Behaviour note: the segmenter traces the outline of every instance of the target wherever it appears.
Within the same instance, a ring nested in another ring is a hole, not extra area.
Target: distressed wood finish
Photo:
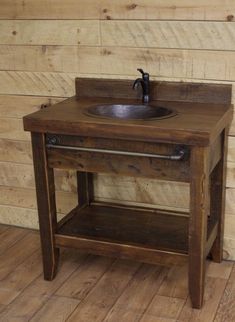
[[[59,256],[59,248],[56,248],[53,237],[57,227],[56,208],[55,195],[54,174],[53,169],[48,168],[46,153],[45,142],[45,136],[42,134],[32,133],[32,141],[35,177],[37,197],[38,210],[41,239],[44,273],[44,278],[47,280],[52,280],[56,273]]]
[[[47,109],[24,117],[24,129],[29,131],[55,133],[84,136],[89,132],[89,136],[96,137],[151,142],[160,142],[178,144],[207,145],[213,142],[230,120],[232,115],[232,108],[228,103],[220,104],[171,101],[153,101],[153,104],[170,108],[177,111],[177,116],[170,118],[161,120],[161,122],[154,120],[145,122],[135,121],[125,122],[118,120],[109,120],[101,118],[93,118],[86,114],[86,108],[92,105],[105,104],[125,104],[127,99],[121,98],[117,93],[117,98],[99,97],[92,98],[80,97],[74,97]],[[230,85],[223,94],[225,103],[232,92]],[[112,91],[116,90],[118,94],[123,87],[122,84],[119,88],[114,81]],[[94,79],[93,82],[95,95],[99,89],[95,90],[97,84],[100,79]],[[129,99],[128,104],[139,104],[140,100]],[[210,89],[209,94],[205,90],[204,97],[211,95]],[[128,81],[123,80],[124,87],[127,87]],[[65,109],[70,111],[70,113],[64,113]],[[109,93],[110,86],[107,90]]]
[[[214,216],[214,221],[219,221],[219,227],[216,239],[213,245],[211,252],[213,260],[220,263],[223,258],[223,248],[224,228],[225,206],[225,191],[226,169],[227,158],[228,140],[228,128],[226,128],[222,134],[222,149],[223,153],[221,158],[217,166],[215,167],[214,172],[213,179],[211,183],[211,216]]]
[[[232,114],[231,99],[231,86],[225,86],[180,84],[152,82],[151,92],[152,104],[169,107],[177,111],[177,115],[166,120],[138,121],[123,121],[92,117],[86,114],[86,107],[99,104],[117,104],[126,103],[135,104],[140,102],[139,94],[130,92],[130,81],[122,80],[117,81],[92,79],[85,80],[77,79],[76,86],[76,96],[56,105],[24,117],[24,128],[32,132],[37,187],[38,196],[41,188],[38,177],[41,172],[44,176],[45,191],[41,197],[49,207],[44,216],[39,208],[41,231],[46,230],[44,242],[49,243],[50,251],[44,259],[44,274],[51,270],[51,279],[55,273],[55,249],[62,247],[74,247],[94,254],[133,259],[150,263],[161,263],[166,265],[189,261],[189,290],[193,308],[201,308],[203,301],[206,258],[214,244],[212,251],[215,261],[221,254],[221,241],[223,233],[223,214],[221,200],[224,173],[222,167],[224,160],[224,136],[221,134],[231,121]],[[181,181],[190,183],[190,214],[153,210],[114,204],[93,203],[93,182],[91,172],[105,172],[140,177],[142,176]],[[57,224],[54,194],[54,181],[52,176],[54,168],[71,169],[77,170],[78,205]],[[144,153],[170,155],[174,154],[175,148],[182,145],[187,148],[186,157],[180,161],[161,160],[146,156],[120,155],[113,152]],[[210,207],[210,177],[213,185],[217,179],[220,187],[214,193],[220,207],[216,215],[214,206]],[[36,158],[41,152],[43,162],[39,164]],[[98,149],[94,151],[85,151],[81,148]],[[214,93],[219,104],[213,102]],[[167,92],[172,92],[172,97],[167,97]],[[40,150],[35,149],[38,141]]]
[[[97,74],[95,75],[121,75],[125,77],[132,75],[132,77],[136,76],[136,68],[139,66],[146,70],[150,70],[153,77],[175,78],[180,81],[182,79],[187,80],[192,79],[208,81],[212,80],[216,81],[219,77],[224,81],[235,81],[235,60],[233,51],[208,51],[180,49],[133,48],[114,47],[102,46],[86,46],[82,47],[76,46],[46,46],[0,45],[0,51],[1,56],[0,69],[3,71],[11,70],[17,72],[23,71],[32,74],[32,71],[40,73],[45,72],[49,73],[48,78],[52,78],[50,73],[78,73],[81,75]],[[69,75],[60,75],[60,77],[67,79]],[[19,78],[18,73],[14,75]]]
[[[93,178],[92,173],[84,172],[77,171],[77,183],[78,199],[78,203],[80,207],[84,206],[85,205],[89,205],[94,198],[93,183]]]
[[[219,0],[214,0],[212,4],[210,0],[205,1],[201,0],[196,3],[192,0],[183,0],[179,3],[174,0],[163,1],[149,0],[147,2],[143,0],[139,0],[132,3],[128,0],[121,0],[117,3],[113,1],[107,0],[98,1],[96,0],[80,0],[79,2],[75,0],[69,0],[64,3],[63,0],[54,0],[53,2],[34,0],[28,0],[24,2],[17,0],[13,3],[6,0],[0,0],[1,9],[0,18],[3,19],[86,19],[136,19],[163,20],[167,19],[176,20],[214,20],[229,21],[233,20],[233,16],[235,8],[233,0],[228,0],[225,4]]]
[[[189,290],[191,297],[192,304],[194,308],[201,308],[203,301],[205,274],[206,251],[207,231],[207,219],[210,210],[209,205],[209,152],[208,148],[195,147],[191,149],[191,176],[190,199],[189,235]]]
[[[157,178],[163,180],[167,180],[183,182],[189,182],[189,161],[173,161],[154,159],[154,158],[127,156],[111,154],[68,150],[65,150],[57,148],[48,148],[47,150],[49,167],[63,169],[73,169],[81,171],[88,171],[96,173],[107,173],[119,175],[124,175],[142,177]]]
[[[231,103],[232,87],[229,85],[223,85],[200,83],[184,83],[164,81],[151,81],[150,94],[151,100],[182,102],[208,103],[229,104]],[[134,99],[141,99],[141,92],[133,91],[132,87],[133,83],[133,80],[114,79],[108,79],[80,78],[76,78],[75,83],[77,97],[100,97]]]

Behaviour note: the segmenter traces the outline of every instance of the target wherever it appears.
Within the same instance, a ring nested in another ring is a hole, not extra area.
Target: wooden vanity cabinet
[[[138,121],[126,123],[97,119],[93,120],[81,112],[88,105],[102,102],[130,100],[134,103],[137,99],[129,89],[130,81],[77,79],[77,95],[71,99],[25,117],[24,122],[25,130],[31,131],[40,229],[44,272],[45,279],[51,280],[55,277],[58,264],[60,247],[74,247],[86,252],[101,255],[128,258],[153,264],[172,265],[189,262],[189,289],[193,308],[201,308],[203,300],[206,258],[210,255],[215,262],[222,261],[224,223],[225,181],[228,127],[232,119],[231,98],[231,87],[226,85],[205,85],[165,83],[152,82],[152,99],[179,111],[179,118],[143,123]],[[103,173],[119,175],[137,176],[189,183],[190,197],[189,213],[180,213],[164,210],[135,207],[96,202],[93,189],[93,173]],[[77,175],[78,205],[60,221],[57,220],[54,177],[54,168],[65,169],[74,169]],[[184,157],[178,161],[155,157],[176,155],[180,149],[184,149]]]

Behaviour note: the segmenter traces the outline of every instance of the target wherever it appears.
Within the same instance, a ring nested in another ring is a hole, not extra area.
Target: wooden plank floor
[[[45,321],[56,322],[68,321],[85,322],[173,322],[197,321],[204,322],[214,321],[219,322],[235,322],[235,263],[226,261],[220,264],[208,262],[205,295],[205,303],[202,310],[191,309],[187,288],[187,267],[176,267],[168,268],[138,263],[125,260],[121,260],[82,254],[75,250],[63,249],[58,274],[55,280],[51,282],[44,281],[42,275],[39,234],[36,232],[20,228],[0,226],[0,321],[5,322]]]

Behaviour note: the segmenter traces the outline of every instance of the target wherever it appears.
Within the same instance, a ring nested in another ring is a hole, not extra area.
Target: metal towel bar
[[[111,154],[127,156],[147,157],[152,158],[170,160],[179,161],[183,159],[186,156],[187,152],[186,148],[182,146],[177,147],[172,155],[156,154],[146,153],[132,152],[116,150],[100,149],[96,148],[78,147],[65,146],[61,145],[47,144],[47,148],[62,149],[67,150],[71,150],[87,152],[103,153],[107,154]]]

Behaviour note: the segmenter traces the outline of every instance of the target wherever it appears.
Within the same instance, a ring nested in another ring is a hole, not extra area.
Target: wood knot
[[[230,14],[232,15],[228,15],[227,17],[227,21],[234,21],[234,15]]]
[[[127,5],[127,9],[130,10],[134,10],[137,6],[137,4],[133,3],[134,4]]]
[[[113,53],[109,50],[105,49],[102,50],[102,55],[110,55]]]
[[[12,34],[15,35],[18,33],[15,31],[13,31]]]
[[[108,15],[106,17],[107,20],[112,20],[112,17]]]
[[[47,46],[46,45],[42,45],[41,49],[43,54],[45,54],[47,50]]]
[[[105,8],[104,10],[103,8],[103,13],[107,13],[108,11],[109,10]]]

